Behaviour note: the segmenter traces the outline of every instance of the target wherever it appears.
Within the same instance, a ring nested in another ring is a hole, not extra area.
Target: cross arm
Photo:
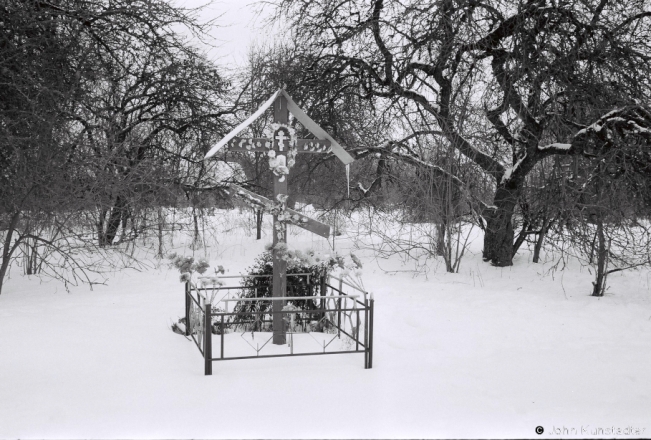
[[[328,225],[319,221],[306,216],[296,211],[286,207],[286,211],[291,215],[292,219],[291,223],[296,225],[304,229],[322,237],[328,239],[330,235],[330,231],[331,227]]]
[[[308,139],[297,139],[297,149],[298,153],[324,153],[331,152],[331,144],[330,140]]]
[[[267,138],[244,138],[236,137],[227,143],[229,151],[258,152],[267,152],[271,147],[271,140]],[[297,139],[296,144],[298,154],[299,153],[326,153],[331,152],[331,143],[329,140],[309,139]]]
[[[311,218],[289,208],[284,208],[285,217],[284,221],[288,222],[327,239],[330,234],[330,226],[317,220]],[[263,208],[266,212],[272,212],[278,206],[273,202],[267,198],[240,187],[239,185],[231,184],[229,192],[233,195],[243,200],[252,205]]]
[[[236,137],[228,142],[228,151],[263,152],[269,151],[271,143],[270,139],[264,138],[244,138]]]
[[[266,210],[270,209],[273,204],[268,198],[259,195],[245,189],[238,185],[231,184],[228,191],[231,195],[235,196],[254,206],[260,207]]]

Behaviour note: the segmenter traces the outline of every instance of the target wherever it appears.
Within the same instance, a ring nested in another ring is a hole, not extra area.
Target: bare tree
[[[94,237],[96,245],[104,246],[138,235],[137,213],[158,203],[187,184],[177,177],[184,169],[199,168],[194,174],[202,174],[202,158],[215,136],[229,125],[222,117],[232,111],[223,102],[227,84],[217,70],[175,31],[181,25],[200,36],[204,28],[196,22],[192,11],[175,7],[162,0],[129,1],[78,0],[30,1],[9,0],[0,5],[0,92],[3,97],[0,107],[0,227],[3,231],[0,284],[4,279],[11,262],[23,251],[30,271],[50,266],[54,273],[73,279],[86,267],[98,267],[87,254],[82,258],[80,252],[96,252],[88,237]]]
[[[649,49],[647,43],[651,37],[651,11],[643,0],[618,2],[598,1],[503,0],[494,2],[440,0],[399,2],[394,0],[315,2],[307,0],[281,0],[279,11],[292,24],[297,46],[313,55],[314,63],[304,71],[320,78],[345,77],[348,85],[337,92],[391,105],[412,105],[421,115],[423,122],[436,128],[442,138],[471,163],[492,179],[494,190],[483,211],[486,224],[484,239],[484,258],[499,266],[512,265],[515,238],[513,219],[527,176],[538,162],[551,155],[586,154],[587,139],[597,127],[601,134],[597,148],[619,148],[607,141],[607,132],[613,130],[638,136],[647,136],[651,121],[640,101],[649,99]]]

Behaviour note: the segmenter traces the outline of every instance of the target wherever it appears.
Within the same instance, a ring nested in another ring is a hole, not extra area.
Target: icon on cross
[[[285,140],[289,140],[291,138],[286,137],[284,132],[283,130],[279,130],[275,138],[278,142],[279,151],[283,151],[284,147],[284,142]]]

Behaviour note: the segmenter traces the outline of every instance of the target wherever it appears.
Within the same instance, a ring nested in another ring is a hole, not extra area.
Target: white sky
[[[242,65],[245,61],[249,47],[253,44],[269,44],[273,39],[274,31],[264,26],[264,18],[269,16],[271,10],[269,6],[263,9],[261,14],[255,13],[262,8],[261,0],[215,0],[207,6],[199,17],[200,22],[216,19],[215,25],[210,32],[212,39],[211,44],[217,47],[207,48],[210,58],[217,60],[219,64],[231,67],[235,65]],[[177,5],[189,8],[197,7],[207,4],[209,0],[175,0]]]

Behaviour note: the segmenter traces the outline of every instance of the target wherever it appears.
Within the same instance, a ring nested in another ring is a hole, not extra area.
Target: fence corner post
[[[189,282],[186,281],[185,284],[185,336],[190,336],[191,332],[190,313],[191,304],[191,300],[190,296],[191,294]]]
[[[205,371],[205,375],[212,375],[212,347],[211,308],[211,304],[207,301],[205,305],[204,326],[204,350]]]
[[[369,349],[368,368],[370,369],[372,368],[373,354],[373,341],[374,319],[374,300],[371,296],[370,303],[370,307],[369,330]]]
[[[323,312],[319,315],[322,317],[318,319],[324,319],[322,318],[326,316],[325,308],[326,310],[326,305],[325,301],[327,285],[326,276],[326,274],[322,274],[320,277],[319,282],[319,288],[320,292],[319,293],[321,297],[320,301],[319,310],[320,308]]]

